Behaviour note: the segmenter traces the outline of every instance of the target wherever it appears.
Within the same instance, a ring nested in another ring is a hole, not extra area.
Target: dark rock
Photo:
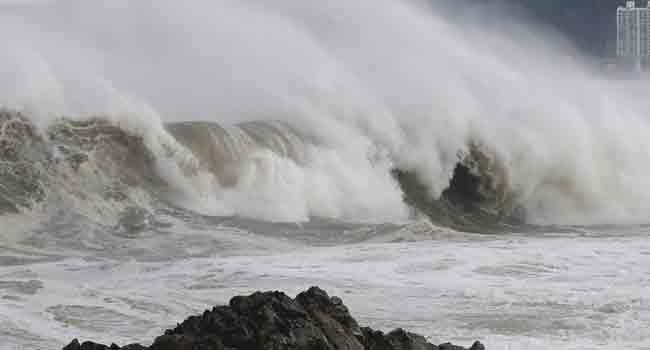
[[[225,350],[223,345],[218,338],[207,336],[202,337],[189,335],[176,335],[166,334],[157,338],[152,346],[147,349],[152,350],[192,350],[196,349],[217,350]]]
[[[305,310],[298,302],[279,292],[270,292],[262,293],[258,292],[246,297],[236,297],[231,300],[229,306],[216,307],[200,316],[192,316],[174,329],[166,332],[167,337],[157,339],[152,348],[158,349],[158,343],[164,340],[165,344],[176,342],[180,344],[187,342],[188,338],[168,336],[184,335],[193,337],[193,341],[203,344],[211,344],[208,349],[219,349],[219,343],[228,348],[245,349],[330,349],[326,336],[314,323]]]
[[[481,342],[477,341],[468,349],[471,350],[484,350],[486,349],[484,345]]]
[[[439,350],[465,350],[465,349],[459,346],[454,345],[450,343],[443,343],[445,344],[440,344],[438,347]]]
[[[363,350],[364,348],[357,338],[363,335],[356,321],[351,316],[347,308],[338,297],[334,297],[330,298],[326,292],[317,287],[312,287],[307,291],[299,294],[296,299],[307,311],[316,322],[317,326],[321,329],[335,349]]]
[[[375,331],[369,328],[363,328],[365,342],[364,345],[365,349],[370,350],[438,350],[438,347],[432,344],[428,343],[424,337],[413,333],[407,332],[402,329],[396,329],[385,335],[380,331]]]
[[[458,346],[448,343],[443,344],[439,345],[439,350],[466,350],[462,347]],[[477,341],[467,350],[485,350],[485,346],[481,343]]]
[[[78,350],[82,347],[81,346],[79,342],[78,339],[74,339],[71,343],[64,347],[62,350]]]
[[[129,344],[118,349],[123,350],[147,350],[147,348],[139,344]]]
[[[63,348],[63,350],[121,350],[117,345],[113,344],[109,348],[108,346],[87,341],[81,344],[79,342],[76,338],[70,344]]]
[[[293,299],[280,292],[257,292],[247,296],[240,296],[232,298],[228,306],[218,306],[206,311],[201,315],[190,317],[173,329],[168,330],[149,347],[133,344],[121,348],[114,344],[110,347],[89,342],[81,344],[75,339],[62,350],[466,350],[448,343],[438,346],[429,343],[423,336],[397,329],[387,334],[367,328],[360,327],[340,298],[330,296],[323,290],[317,287],[313,287]],[[481,343],[476,342],[469,350],[486,350]]]
[[[112,343],[110,347],[102,344],[92,343],[94,342],[87,341],[82,344],[80,344],[78,340],[74,339],[70,344],[63,348],[63,350],[147,350],[148,348],[138,344],[131,344],[123,347],[119,347],[119,346]]]
[[[424,337],[420,335],[408,332],[402,329],[397,329],[392,331],[386,335],[388,342],[393,347],[390,349],[417,350],[436,350],[439,348],[432,344],[428,343]]]

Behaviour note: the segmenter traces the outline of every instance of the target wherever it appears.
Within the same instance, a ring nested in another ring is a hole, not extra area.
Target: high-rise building
[[[627,1],[625,7],[618,7],[617,12],[617,56],[634,60],[639,68],[642,60],[646,60],[650,55],[650,2],[649,0],[646,7],[636,7],[635,1]]]

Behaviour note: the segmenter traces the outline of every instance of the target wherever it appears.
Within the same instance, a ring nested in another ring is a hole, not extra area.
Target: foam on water
[[[21,264],[2,269],[0,322],[5,326],[3,349],[15,349],[11,345],[57,347],[76,336],[103,341],[146,341],[190,314],[227,300],[231,296],[256,290],[277,289],[295,293],[311,285],[319,285],[342,297],[361,321],[379,328],[405,327],[424,334],[434,341],[453,340],[464,344],[479,337],[490,348],[525,349],[571,348],[642,349],[650,345],[650,318],[648,314],[650,283],[645,268],[650,262],[650,246],[643,235],[601,236],[551,235],[547,237],[511,236],[506,238],[466,237],[408,243],[364,244],[320,248],[306,247],[284,251],[278,244],[247,253],[226,256],[221,253],[211,257],[151,262],[103,258],[69,258],[50,263]],[[230,238],[247,236],[240,232]]]

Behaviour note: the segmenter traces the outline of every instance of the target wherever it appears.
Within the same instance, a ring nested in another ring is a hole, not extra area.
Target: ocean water
[[[503,8],[466,5],[453,7],[446,1],[395,0],[306,2],[295,0],[258,1],[196,0],[186,4],[155,1],[0,1],[0,228],[0,350],[59,349],[74,338],[114,343],[147,342],[190,315],[255,290],[281,290],[293,295],[315,284],[342,298],[362,324],[385,330],[400,327],[421,333],[435,343],[450,341],[468,345],[478,338],[490,349],[647,349],[650,345],[650,246],[648,242],[650,205],[650,104],[645,96],[648,82],[602,75],[593,61],[572,48],[570,41]]]
[[[3,349],[59,349],[74,337],[124,344],[132,342],[147,343],[178,322],[213,305],[226,303],[232,296],[260,290],[282,290],[292,296],[314,284],[342,297],[360,323],[384,330],[400,327],[421,333],[435,343],[450,341],[466,345],[479,338],[489,348],[518,349],[546,349],[550,347],[570,349],[645,349],[649,343],[649,333],[650,245],[647,241],[647,228],[611,228],[601,233],[549,234],[492,236],[459,233],[420,222],[392,228],[363,225],[331,225],[329,231],[350,242],[323,242],[319,227],[289,227],[260,224],[254,229],[230,220],[209,223],[183,222],[168,219],[174,226],[142,233],[135,237],[125,237],[102,243],[81,238],[74,240],[85,249],[52,245],[55,238],[42,232],[30,236],[31,247],[2,246],[0,322]],[[296,232],[304,232],[303,239],[295,240]]]

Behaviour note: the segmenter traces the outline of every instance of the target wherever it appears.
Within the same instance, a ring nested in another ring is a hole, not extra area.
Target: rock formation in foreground
[[[399,329],[386,334],[366,327],[360,327],[339,297],[329,297],[327,293],[317,287],[313,287],[293,299],[281,292],[257,292],[249,296],[239,296],[232,298],[228,306],[218,306],[198,316],[191,316],[172,330],[167,330],[164,335],[157,337],[150,347],[134,344],[121,347],[114,344],[109,346],[88,342],[81,344],[76,339],[62,350],[465,350],[465,348],[450,344],[432,345],[422,336]],[[479,342],[475,342],[469,350],[485,350],[484,346]]]

